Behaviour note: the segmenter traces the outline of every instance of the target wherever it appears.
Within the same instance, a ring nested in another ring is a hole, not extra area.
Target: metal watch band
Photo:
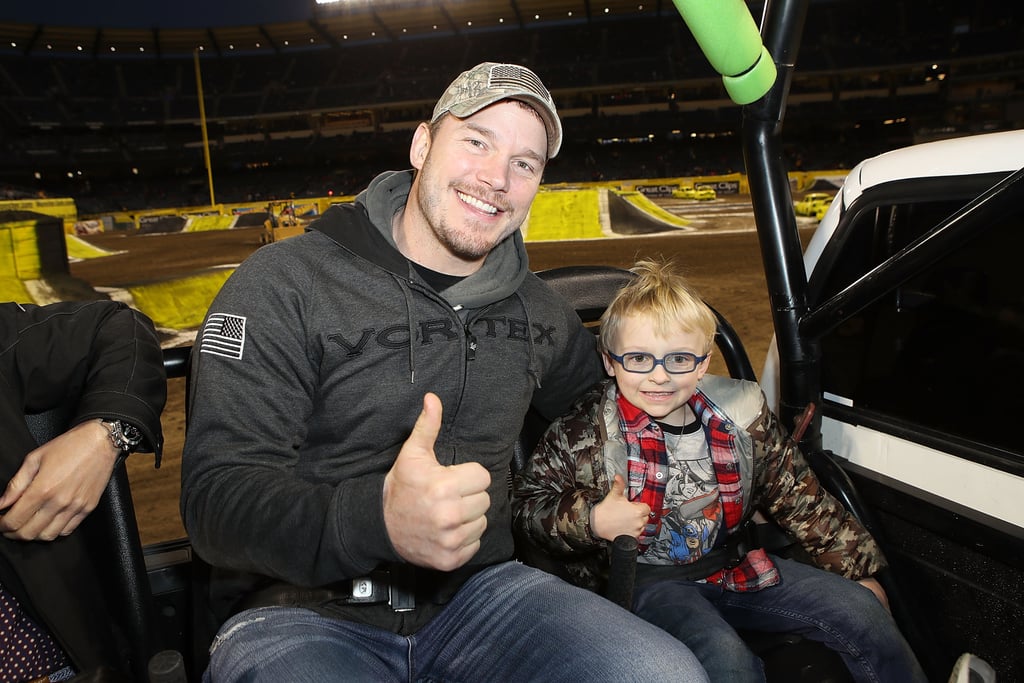
[[[140,430],[130,423],[116,419],[101,419],[101,423],[107,428],[110,440],[116,449],[125,454],[133,452],[142,441],[143,436]]]

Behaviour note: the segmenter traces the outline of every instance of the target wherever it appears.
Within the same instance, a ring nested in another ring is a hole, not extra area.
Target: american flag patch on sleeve
[[[246,317],[221,313],[213,313],[208,316],[207,323],[203,326],[200,353],[208,353],[229,358],[238,359],[242,358],[245,339],[245,329]]]

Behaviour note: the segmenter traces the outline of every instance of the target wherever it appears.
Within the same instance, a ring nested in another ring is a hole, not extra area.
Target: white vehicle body
[[[1024,535],[1024,480],[1014,468],[1002,469],[963,456],[957,447],[944,447],[934,439],[927,444],[876,428],[859,420],[848,421],[829,414],[828,405],[857,408],[857,398],[829,390],[828,382],[823,382],[824,415],[821,426],[822,446],[846,461],[939,499],[934,502],[948,509],[964,508],[1017,528],[1014,535]],[[844,239],[840,223],[868,193],[897,195],[896,184],[906,187],[914,179],[948,178],[950,183],[1014,172],[1024,166],[1024,129],[938,141],[889,152],[861,162],[849,174],[804,252],[804,265],[809,284],[828,275],[815,269],[826,269],[842,261],[834,256],[822,267],[821,257],[836,240]],[[1019,392],[1007,395],[965,396],[954,386],[946,386],[948,413],[946,418],[951,424],[962,417],[960,407],[965,400],[1009,401],[1024,409]],[[779,405],[779,352],[773,340],[760,380],[771,405]],[[948,361],[969,364],[973,373],[1000,373],[1000,369],[985,364],[986,348],[962,348],[963,357]],[[1019,459],[1024,458],[1024,446],[1017,446],[1013,454]],[[1019,284],[1024,278],[1024,269],[1015,277]]]

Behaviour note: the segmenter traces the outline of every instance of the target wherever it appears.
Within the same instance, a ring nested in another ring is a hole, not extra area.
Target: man
[[[96,507],[118,459],[136,450],[155,451],[158,459],[162,445],[160,416],[167,395],[161,349],[150,319],[122,304],[110,301],[56,303],[44,306],[1,303],[0,310],[0,421],[4,437],[0,442],[0,466],[6,486],[0,499],[0,637],[0,680],[27,680],[45,676],[61,681],[77,672],[93,671],[118,661],[111,642],[104,638],[110,631],[102,601],[89,587],[91,563],[83,535],[74,533],[85,517]],[[26,422],[26,415],[58,408],[68,411],[69,430],[40,446],[36,443]]]
[[[532,71],[516,65],[484,63],[458,76],[440,99],[430,122],[418,125],[409,150],[413,171],[382,173],[352,204],[333,207],[303,235],[261,249],[237,270],[213,303],[195,348],[189,425],[183,457],[182,514],[195,549],[208,563],[237,573],[213,583],[216,596],[229,616],[212,647],[209,674],[216,681],[247,680],[706,680],[695,659],[679,642],[592,594],[512,561],[508,480],[514,442],[530,404],[552,418],[602,374],[593,338],[568,305],[529,271],[520,227],[539,188],[545,165],[559,150],[563,131],[550,94]],[[636,657],[644,649],[657,650],[663,657]]]

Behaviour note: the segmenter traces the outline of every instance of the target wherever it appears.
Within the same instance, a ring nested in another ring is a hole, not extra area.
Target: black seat
[[[153,626],[155,622],[154,605],[150,590],[125,462],[119,460],[96,508],[81,524],[78,531],[86,536],[97,581],[96,590],[102,595],[110,613],[110,633],[102,635],[118,648],[123,659],[109,663],[110,668],[139,681],[146,681],[148,661],[159,649]],[[45,412],[26,415],[26,421],[37,443],[42,444],[66,431],[70,421],[72,403]]]

